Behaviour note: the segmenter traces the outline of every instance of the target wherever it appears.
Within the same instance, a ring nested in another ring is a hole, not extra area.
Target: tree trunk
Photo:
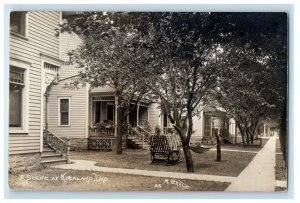
[[[246,136],[247,140],[246,138],[247,144],[248,145],[250,145],[251,137],[250,129],[248,128],[244,131],[246,132]]]
[[[189,143],[188,142],[184,142],[182,143],[183,145],[183,150],[186,162],[187,173],[188,172],[194,172],[194,169],[192,155],[189,147]]]
[[[215,135],[217,142],[217,157],[216,161],[220,162],[221,160],[221,143],[218,135],[217,134]]]
[[[280,128],[279,137],[281,149],[283,157],[284,161],[285,159],[285,164],[286,168],[288,165],[287,161],[288,162],[287,158],[288,154],[287,146],[288,142],[288,134],[286,130],[287,126],[287,113],[285,108],[284,111],[281,115]]]
[[[116,104],[116,119],[115,117],[117,124],[115,128],[117,135],[117,140],[116,145],[117,143],[116,150],[115,154],[122,154],[122,128],[121,107],[120,103],[121,105],[121,98],[118,94],[116,97],[116,102],[115,100]]]
[[[175,124],[174,127],[178,134],[179,134],[182,144],[184,155],[185,156],[187,172],[194,172],[194,169],[192,156],[189,145],[190,140],[192,132],[193,125],[191,113],[188,112],[187,115],[188,113],[187,117],[189,121],[188,123],[188,127],[187,128],[187,123],[180,118],[179,116],[174,114],[174,118],[176,119],[170,119],[173,125],[174,124]]]
[[[244,130],[238,122],[237,121],[237,125],[239,130],[241,134],[243,146],[245,147],[246,146],[245,139],[245,131]]]

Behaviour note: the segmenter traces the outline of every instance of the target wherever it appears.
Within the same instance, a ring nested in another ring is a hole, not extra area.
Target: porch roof
[[[110,95],[114,93],[115,91],[115,89],[109,86],[102,86],[104,87],[99,87],[91,88],[90,93],[109,93]]]
[[[226,114],[226,112],[222,107],[209,106],[205,107],[205,108],[203,112],[206,113],[215,113]]]

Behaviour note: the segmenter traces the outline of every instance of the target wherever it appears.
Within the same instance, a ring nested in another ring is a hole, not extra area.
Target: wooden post
[[[66,154],[67,164],[70,164],[71,163],[70,158],[70,139],[68,136],[66,139],[67,150]]]
[[[259,143],[261,149],[262,145],[262,138],[258,138],[259,140],[260,145]]]
[[[139,124],[139,107],[140,107],[138,102],[137,107],[137,122],[136,123],[138,127]]]
[[[213,117],[211,114],[210,121],[210,136],[212,140],[212,135],[213,121]]]

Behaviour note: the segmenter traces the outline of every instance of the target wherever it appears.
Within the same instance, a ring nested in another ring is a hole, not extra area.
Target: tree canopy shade
[[[213,93],[218,105],[223,107],[229,116],[235,119],[238,127],[241,133],[244,144],[249,144],[253,142],[256,128],[260,120],[270,116],[276,107],[276,101],[279,95],[276,88],[278,77],[270,67],[266,65],[265,59],[255,54],[255,52],[247,45],[240,47],[234,46],[224,47],[220,61],[223,67],[228,67],[221,70],[218,74],[218,86]]]
[[[251,68],[252,66],[248,64],[242,65],[254,73],[252,75],[258,80],[253,80],[248,89],[250,93],[254,85],[260,93],[260,97],[264,99],[264,104],[269,104],[274,107],[263,111],[264,115],[280,121],[280,142],[284,157],[285,158],[287,152],[286,147],[286,143],[288,134],[286,133],[287,109],[287,89],[288,55],[288,17],[286,13],[266,13],[212,13],[212,21],[218,24],[219,36],[219,42],[223,45],[239,49],[242,47],[247,47],[247,49],[252,51],[259,65],[266,68],[257,70]],[[237,64],[243,60],[243,58],[239,58],[239,55],[231,55],[230,62]],[[263,101],[259,100],[255,107],[259,107],[262,102]],[[231,83],[233,87],[238,84]],[[257,86],[262,83],[264,85]],[[247,90],[247,86],[245,86],[245,90]],[[248,59],[246,54],[246,59]]]
[[[282,13],[209,13],[169,12],[158,13],[154,12],[83,12],[83,13],[69,17],[68,23],[62,25],[62,30],[75,32],[84,39],[83,45],[71,54],[74,60],[83,70],[80,75],[83,81],[95,86],[109,85],[116,88],[117,104],[121,106],[134,97],[141,98],[147,92],[152,96],[152,100],[159,102],[163,111],[168,117],[181,138],[188,172],[194,172],[192,156],[189,147],[190,138],[193,132],[193,122],[192,117],[198,114],[203,103],[212,103],[216,100],[228,111],[230,115],[235,117],[241,126],[248,131],[253,131],[249,126],[254,127],[260,117],[281,114],[282,118],[285,111],[286,102],[287,34],[287,26],[286,14]],[[120,139],[121,132],[117,131]]]

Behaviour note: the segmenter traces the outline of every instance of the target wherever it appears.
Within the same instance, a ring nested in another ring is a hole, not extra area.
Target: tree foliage
[[[81,78],[93,86],[101,86],[108,85],[116,89],[116,94],[120,99],[119,103],[129,108],[133,98],[142,98],[146,92],[159,102],[163,111],[169,118],[175,129],[181,137],[188,171],[194,171],[192,157],[189,147],[190,138],[193,132],[193,122],[192,117],[198,114],[201,109],[200,104],[217,101],[232,116],[237,120],[241,131],[248,135],[244,136],[250,139],[260,118],[268,116],[280,116],[283,124],[286,101],[287,38],[286,19],[286,14],[280,13],[189,13],[185,12],[143,13],[130,12],[114,13],[84,12],[70,18],[68,23],[62,25],[62,30],[76,32],[84,41],[83,45],[71,54],[74,60],[82,69]]]
[[[265,108],[267,103],[273,107],[263,111],[264,115],[274,120],[278,120],[280,124],[280,140],[284,158],[286,154],[286,145],[287,135],[286,131],[287,125],[287,83],[288,61],[288,25],[287,27],[288,17],[286,13],[212,13],[212,18],[215,24],[218,24],[219,42],[224,46],[230,46],[239,50],[242,47],[247,47],[253,54],[262,68],[260,69],[252,69],[250,65],[245,63],[244,68],[248,68],[252,73],[253,77],[257,79],[255,83],[247,84],[250,86],[245,86],[245,90],[252,91],[254,86],[260,91],[260,96],[263,101],[259,100],[255,106],[258,110],[262,103]],[[231,63],[237,64],[242,61],[239,55],[231,55]],[[240,85],[232,83],[233,87]],[[248,55],[245,55],[247,60]],[[243,102],[248,102],[248,100]],[[239,108],[239,106],[234,107]]]
[[[123,22],[126,17],[126,13],[111,13],[85,12],[81,14],[69,17],[68,22],[62,25],[62,31],[76,32],[83,40],[83,44],[76,49],[69,53],[72,61],[76,63],[80,69],[80,81],[89,83],[93,87],[98,87],[109,86],[115,89],[117,118],[117,124],[115,128],[118,137],[117,154],[122,153],[122,121],[126,120],[126,116],[134,109],[137,104],[148,91],[146,85],[145,87],[138,76],[132,73],[137,73],[136,69],[140,67],[134,64],[141,64],[140,60],[144,61],[143,57],[133,46],[137,37],[136,33],[129,21]]]
[[[193,122],[192,117],[199,114],[200,104],[204,101],[209,90],[213,89],[216,83],[217,70],[220,68],[216,59],[216,50],[218,46],[215,42],[213,38],[207,38],[208,33],[212,31],[206,27],[209,25],[209,15],[201,13],[165,13],[160,16],[159,20],[150,23],[148,36],[147,40],[151,46],[145,49],[150,51],[152,59],[143,69],[145,73],[145,82],[153,94],[157,96],[163,112],[167,115],[181,139],[186,162],[187,169],[190,173],[194,171],[192,156],[189,147],[190,139],[193,132]]]

